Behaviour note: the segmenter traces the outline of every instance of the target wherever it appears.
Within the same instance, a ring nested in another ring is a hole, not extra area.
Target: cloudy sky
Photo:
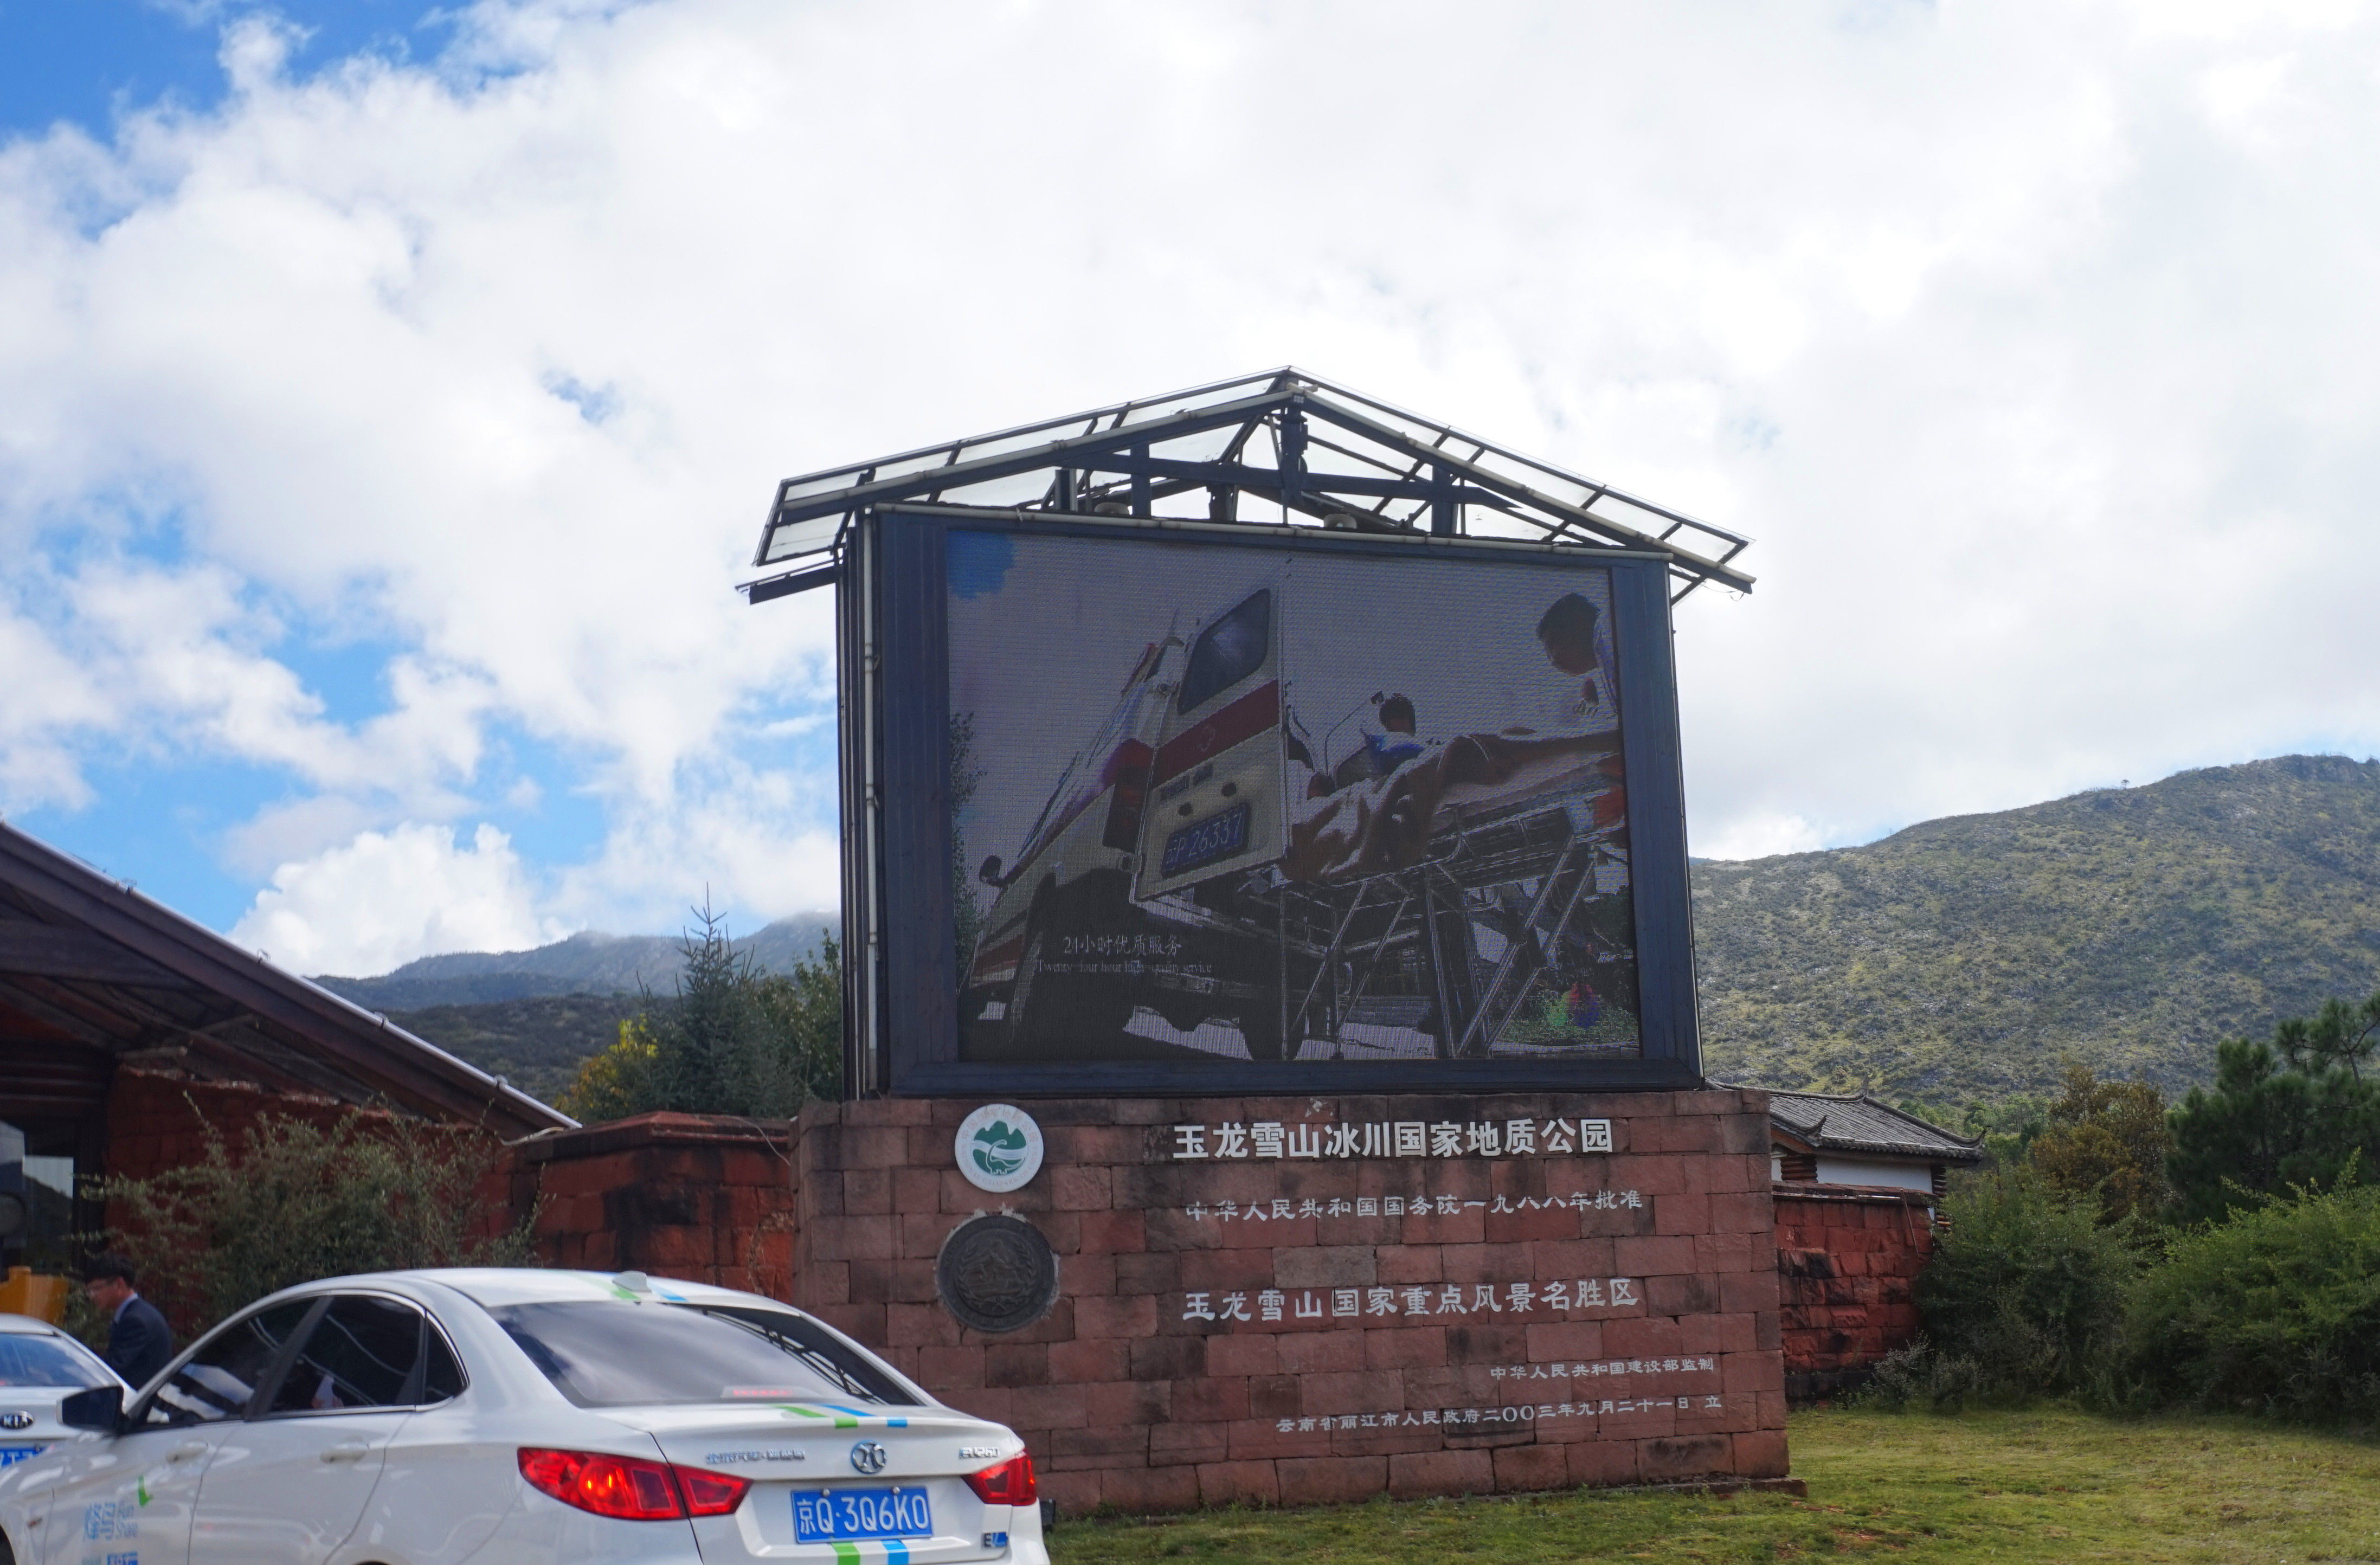
[[[580,928],[671,930],[705,891],[742,926],[832,901],[834,851],[826,603],[804,598],[748,610],[732,593],[778,477],[1043,415],[1289,361],[1754,535],[1755,594],[1691,598],[1679,621],[1694,850],[1734,857],[1866,841],[1909,822],[2286,751],[2380,749],[2372,631],[2380,457],[2380,14],[2358,6],[1903,4],[793,4],[789,0],[242,6],[236,0],[0,2],[0,813],[302,972],[374,972],[429,951],[518,947]]]

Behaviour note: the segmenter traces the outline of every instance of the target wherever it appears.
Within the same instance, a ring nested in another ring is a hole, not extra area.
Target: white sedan
[[[948,1409],[876,1356],[810,1316],[759,1295],[630,1274],[456,1268],[388,1273],[310,1283],[260,1301],[210,1333],[128,1403],[114,1385],[69,1398],[60,1412],[82,1432],[0,1473],[0,1565],[428,1565],[776,1560],[826,1564],[997,1560],[1047,1565],[1031,1457],[1008,1428]]]
[[[113,1369],[75,1338],[42,1320],[14,1314],[0,1314],[0,1470],[42,1454],[53,1444],[73,1433],[59,1418],[60,1403],[70,1394],[109,1386],[128,1391]]]

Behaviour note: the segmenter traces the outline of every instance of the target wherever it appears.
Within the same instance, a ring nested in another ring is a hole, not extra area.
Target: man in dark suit
[[[132,1263],[121,1254],[102,1253],[85,1266],[85,1291],[94,1305],[110,1318],[111,1328],[105,1359],[132,1388],[139,1389],[164,1369],[175,1353],[171,1331],[163,1315],[135,1291],[136,1272]]]

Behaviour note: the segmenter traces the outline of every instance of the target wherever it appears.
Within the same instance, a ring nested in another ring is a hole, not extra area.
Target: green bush
[[[201,1160],[143,1179],[114,1175],[98,1183],[97,1192],[124,1219],[110,1227],[107,1244],[136,1262],[143,1292],[158,1299],[185,1327],[212,1321],[281,1288],[325,1277],[424,1267],[535,1264],[528,1238],[534,1214],[494,1237],[485,1233],[483,1182],[508,1165],[502,1142],[488,1133],[349,1114],[324,1127],[299,1119],[267,1113],[248,1129],[236,1154],[211,1126]]]
[[[2070,1062],[2065,1070],[2062,1098],[2048,1110],[2046,1126],[2030,1146],[2030,1160],[2056,1188],[2097,1199],[2106,1225],[2151,1217],[2168,1202],[2172,1194],[2165,1173],[2173,1141],[2164,1095],[2150,1083],[2102,1081],[2084,1065]]]
[[[2268,1413],[2310,1419],[2370,1421],[2380,1416],[2380,1188],[2352,1183],[2350,1180],[2324,1192],[2308,1189],[2180,1235],[2134,1292],[2125,1326],[2132,1368],[2148,1396],[2203,1408]]]
[[[1915,1288],[1930,1341],[1925,1400],[1936,1402],[2021,1400],[2034,1393],[2079,1390],[2105,1373],[2116,1357],[2127,1291],[2140,1270],[2140,1255],[2129,1229],[2102,1227],[2097,1198],[2058,1190],[2033,1168],[2018,1166],[1970,1174],[1955,1182],[1942,1207],[1949,1226]]]

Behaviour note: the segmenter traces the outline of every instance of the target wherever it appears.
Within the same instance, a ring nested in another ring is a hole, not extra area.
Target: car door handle
[[[365,1442],[354,1440],[341,1442],[321,1451],[321,1460],[326,1462],[338,1462],[358,1461],[370,1453],[371,1448]]]
[[[205,1455],[209,1449],[206,1442],[194,1440],[185,1442],[174,1448],[168,1454],[168,1460],[174,1462],[188,1461]]]

